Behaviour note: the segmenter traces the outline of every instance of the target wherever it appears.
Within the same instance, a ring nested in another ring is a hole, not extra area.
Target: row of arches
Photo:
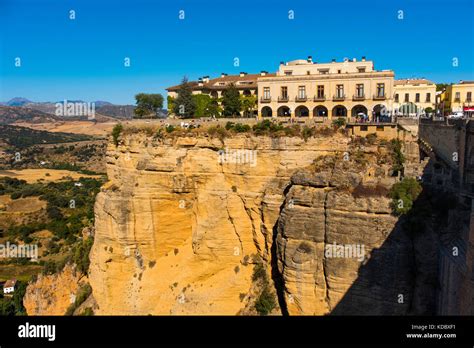
[[[348,117],[348,111],[346,107],[342,105],[337,105],[332,108],[331,113],[331,117]],[[315,107],[312,111],[313,117],[325,117],[329,116],[329,112],[327,108],[323,104]],[[351,110],[351,116],[355,117],[362,114],[369,116],[368,113],[368,109],[363,105],[355,105]],[[295,117],[306,117],[310,116],[310,111],[305,105],[299,105],[295,110]],[[287,106],[280,106],[276,112],[276,116],[287,116],[287,117],[291,116],[291,109]],[[264,117],[269,117],[274,116],[273,111],[270,106],[264,106],[261,110],[261,115]],[[374,106],[372,115],[376,117],[383,114],[384,105],[379,104]]]

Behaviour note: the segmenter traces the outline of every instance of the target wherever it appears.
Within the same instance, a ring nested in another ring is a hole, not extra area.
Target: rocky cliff
[[[424,296],[430,296],[434,288],[431,261],[436,265],[431,238],[418,241],[400,227],[397,218],[391,215],[387,191],[397,179],[389,176],[391,164],[386,144],[360,144],[341,134],[307,138],[240,135],[220,139],[201,134],[176,137],[159,137],[133,130],[122,135],[118,144],[108,144],[107,169],[109,180],[97,197],[95,208],[96,230],[94,245],[91,252],[90,281],[98,307],[96,314],[229,314],[246,313],[255,291],[254,260],[261,259],[280,302],[274,313],[318,315],[330,313],[351,314],[387,314],[426,313],[432,307]],[[416,262],[420,252],[429,256],[424,262]],[[232,150],[247,150],[242,157]]]

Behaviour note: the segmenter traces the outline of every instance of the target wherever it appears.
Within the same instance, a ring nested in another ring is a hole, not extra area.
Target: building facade
[[[457,84],[448,85],[441,98],[441,102],[443,103],[443,109],[445,114],[451,113],[462,112],[472,115],[474,106],[473,99],[472,99],[474,92],[474,81],[461,81]]]
[[[436,84],[431,81],[424,79],[403,79],[394,81],[394,91],[393,110],[396,115],[411,116],[415,116],[426,113],[424,111],[433,112],[436,110]]]
[[[313,62],[312,56],[305,60],[296,60],[285,63],[281,63],[275,76],[264,76],[258,77],[258,113],[260,117],[287,117],[330,118],[348,117],[352,119],[361,118],[373,120],[380,120],[381,116],[386,116],[391,112],[393,99],[394,72],[390,70],[376,71],[372,61],[367,61],[364,56],[361,61],[347,59],[342,62],[321,63]]]

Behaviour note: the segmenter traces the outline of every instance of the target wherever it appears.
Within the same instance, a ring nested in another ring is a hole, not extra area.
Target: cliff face
[[[64,315],[69,307],[75,300],[76,294],[79,288],[81,276],[72,265],[67,265],[60,273],[51,275],[44,275],[40,274],[35,282],[31,282],[28,286],[23,300],[23,304],[26,310],[28,315]]]
[[[97,197],[95,208],[96,220],[95,242],[91,252],[90,281],[98,307],[96,314],[237,314],[247,306],[248,293],[252,291],[252,260],[257,255],[263,259],[268,273],[273,277],[283,313],[295,314],[356,313],[389,314],[424,313],[424,303],[415,306],[413,298],[419,289],[412,285],[415,275],[421,279],[431,279],[430,269],[417,269],[416,255],[426,244],[414,242],[404,231],[389,239],[390,232],[397,231],[397,219],[390,215],[389,200],[383,196],[395,180],[387,176],[389,164],[383,162],[384,150],[375,146],[363,147],[350,144],[350,139],[338,134],[331,137],[316,137],[305,140],[294,137],[269,138],[242,135],[222,140],[205,136],[156,139],[138,132],[122,136],[119,146],[109,144],[107,156],[108,182]],[[230,159],[219,161],[219,149],[252,149],[257,162],[235,163]],[[326,254],[329,245],[336,251],[339,245],[352,247],[356,257],[342,257]],[[397,301],[399,294],[405,295],[403,302]]]

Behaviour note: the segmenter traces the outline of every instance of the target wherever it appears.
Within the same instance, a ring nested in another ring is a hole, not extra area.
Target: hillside
[[[6,106],[0,105],[0,124],[11,124],[20,121],[34,123],[41,123],[54,122],[60,120],[57,116],[38,110],[30,108],[24,107]]]

